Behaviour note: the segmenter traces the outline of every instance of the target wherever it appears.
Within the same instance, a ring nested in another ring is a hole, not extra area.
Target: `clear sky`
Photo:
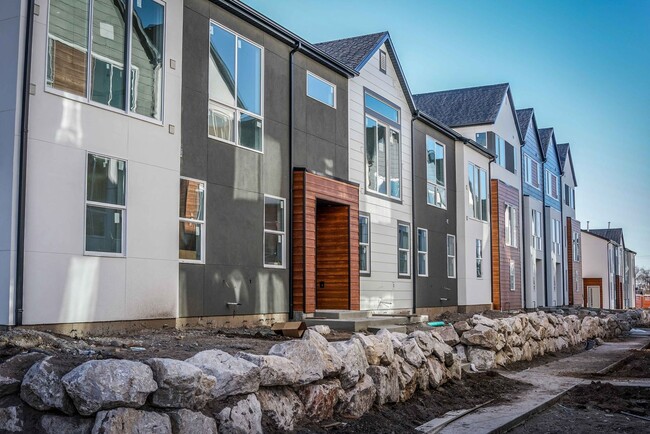
[[[650,0],[489,0],[400,0],[244,0],[249,5],[311,42],[317,42],[389,30],[412,91],[416,93],[507,82],[511,85],[516,108],[534,107],[539,127],[554,127],[558,143],[570,142],[579,185],[576,192],[577,216],[585,229],[588,220],[591,228],[623,227],[627,247],[637,252],[637,265],[650,266]]]

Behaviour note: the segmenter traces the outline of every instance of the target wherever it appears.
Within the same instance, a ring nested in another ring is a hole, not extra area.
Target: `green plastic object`
[[[432,327],[441,327],[445,325],[445,322],[443,321],[432,321],[434,322],[429,322],[426,324]]]

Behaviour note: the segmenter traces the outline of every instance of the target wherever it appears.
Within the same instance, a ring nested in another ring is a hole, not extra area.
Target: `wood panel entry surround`
[[[588,291],[588,287],[596,287],[600,288],[599,295],[599,303],[597,307],[603,308],[603,291],[602,278],[583,278],[583,295],[585,303],[584,303],[586,307],[588,304],[589,296]]]
[[[312,313],[317,309],[339,309],[360,310],[359,252],[358,243],[359,186],[354,183],[329,177],[302,169],[294,169],[292,244],[293,248],[293,267],[292,271],[293,289],[293,310],[298,312]],[[321,280],[325,288],[319,288]],[[344,282],[347,273],[347,284]]]

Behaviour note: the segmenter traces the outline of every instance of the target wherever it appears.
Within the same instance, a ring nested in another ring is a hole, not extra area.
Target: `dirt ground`
[[[582,434],[620,432],[636,433],[650,432],[650,421],[639,418],[631,415],[650,418],[650,388],[626,387],[617,387],[608,383],[592,382],[591,384],[578,386],[571,390],[554,406],[508,432],[515,434],[542,433],[563,433]]]
[[[630,357],[611,372],[606,377],[629,378],[641,378],[650,379],[650,349],[644,349],[642,350],[632,351]]]

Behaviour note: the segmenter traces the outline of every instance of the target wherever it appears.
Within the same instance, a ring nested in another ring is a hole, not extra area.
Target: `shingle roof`
[[[609,229],[590,229],[588,232],[592,233],[603,238],[613,241],[616,243],[620,243],[623,237],[623,232],[622,228],[611,228]]]
[[[533,108],[528,108],[526,109],[522,109],[516,110],[518,121],[523,134],[525,135],[525,131],[526,131],[530,123],[533,113]]]
[[[568,154],[569,146],[568,142],[563,144],[557,144],[557,146],[558,154],[562,169],[563,168],[564,168],[567,156]]]
[[[388,32],[381,32],[372,34],[364,35],[342,39],[313,44],[318,48],[354,70],[358,71],[362,68],[369,56],[371,56],[388,35]]]
[[[494,123],[509,87],[508,83],[501,84],[420,94],[413,96],[418,108],[432,117],[452,127],[456,127]]]
[[[553,128],[543,128],[538,130],[539,135],[541,142],[541,146],[545,155],[547,152],[551,137],[553,133]]]

